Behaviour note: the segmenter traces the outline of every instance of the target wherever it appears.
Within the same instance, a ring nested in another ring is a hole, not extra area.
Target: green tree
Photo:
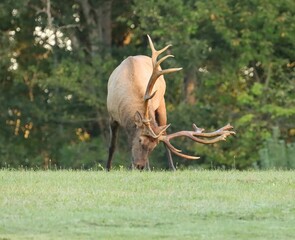
[[[101,146],[94,147],[90,142],[94,136],[101,140],[100,145],[105,145],[102,135],[105,128],[105,104],[107,75],[106,68],[113,68],[111,58],[98,46],[103,46],[99,39],[94,42],[99,28],[103,28],[101,19],[102,15],[101,8],[105,10],[105,6],[100,6],[89,1],[73,1],[63,4],[57,1],[28,1],[20,3],[5,0],[2,4],[5,11],[1,12],[1,18],[5,19],[1,24],[2,42],[6,42],[8,46],[3,53],[3,57],[1,79],[2,85],[1,89],[3,102],[2,106],[1,121],[4,125],[1,141],[4,147],[1,161],[1,165],[9,164],[15,166],[39,166],[53,164],[59,164],[66,146],[89,142],[88,152],[97,152],[96,160],[104,160],[100,153]],[[91,14],[86,18],[82,15],[87,7],[92,10],[96,7],[96,14]],[[100,36],[100,39],[110,42],[108,37]],[[96,26],[92,25],[97,22],[90,17],[100,19]],[[89,38],[82,37],[83,33]]]

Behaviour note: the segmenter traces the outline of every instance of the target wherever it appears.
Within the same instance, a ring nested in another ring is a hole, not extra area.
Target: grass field
[[[0,170],[0,240],[17,239],[269,239],[295,239],[295,171],[285,171],[241,172],[235,171],[191,171],[161,172],[115,171],[108,173],[104,172],[84,171],[16,171]]]

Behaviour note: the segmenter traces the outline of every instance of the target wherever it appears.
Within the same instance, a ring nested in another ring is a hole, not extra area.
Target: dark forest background
[[[234,168],[241,169],[275,167],[294,167],[295,145],[295,82],[294,78],[295,56],[295,1],[255,0],[244,1],[222,0],[148,0],[70,0],[66,1],[50,0],[1,0],[0,8],[0,167],[64,168],[93,169],[103,168],[106,162],[109,133],[106,106],[107,80],[114,68],[126,57],[132,55],[150,55],[146,34],[151,36],[157,49],[173,43],[171,51],[175,58],[164,63],[162,67],[183,66],[183,71],[166,76],[167,87],[166,98],[168,122],[172,123],[170,132],[191,128],[192,122],[209,131],[219,128],[229,122],[236,128],[237,136],[224,142],[209,146],[202,146],[183,139],[176,142],[186,153],[201,156],[201,160],[189,161],[174,157],[177,167]],[[118,167],[131,164],[125,134],[121,130],[118,150],[113,164]],[[151,166],[165,170],[167,163],[164,149],[160,144],[151,157]]]

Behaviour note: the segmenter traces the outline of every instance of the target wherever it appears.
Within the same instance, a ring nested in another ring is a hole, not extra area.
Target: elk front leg
[[[151,171],[149,161],[149,159],[148,159],[145,165],[145,170],[150,171]]]
[[[156,120],[159,126],[165,126],[167,123],[166,108],[165,104],[165,100],[163,98],[159,106],[159,108],[155,111]],[[175,171],[177,169],[174,166],[174,165],[170,149],[168,148],[166,144],[164,144],[166,150],[168,162],[169,168],[171,171]]]
[[[109,150],[107,163],[106,168],[107,171],[110,171],[111,167],[112,159],[115,151],[117,139],[118,134],[118,130],[119,126],[118,122],[111,120],[110,121],[110,139]]]
[[[171,171],[176,171],[176,169],[174,165],[170,149],[169,149],[165,143],[163,143],[165,147],[167,155],[169,168]]]

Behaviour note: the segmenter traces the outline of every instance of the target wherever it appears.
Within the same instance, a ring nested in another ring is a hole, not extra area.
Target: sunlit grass
[[[285,171],[241,172],[235,171],[193,171],[159,172],[115,171],[108,173],[101,171],[15,171],[1,170],[0,175],[0,239],[292,239],[295,235],[295,171]]]

